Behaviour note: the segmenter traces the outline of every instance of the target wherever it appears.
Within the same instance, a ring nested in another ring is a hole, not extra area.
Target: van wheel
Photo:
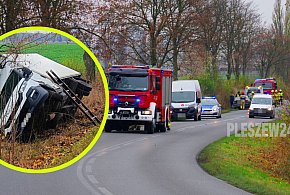
[[[196,113],[194,116],[194,121],[197,121],[198,119],[198,117]]]

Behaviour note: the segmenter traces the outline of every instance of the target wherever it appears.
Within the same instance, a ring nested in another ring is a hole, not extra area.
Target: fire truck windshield
[[[260,87],[259,86],[263,87],[263,89],[272,89],[273,87],[272,82],[259,82],[255,84],[256,87]]]
[[[172,102],[175,103],[181,103],[194,102],[195,100],[195,92],[193,91],[180,91],[176,92],[173,92],[172,95]]]
[[[109,90],[129,91],[147,91],[148,89],[148,76],[140,76],[122,75],[109,75]]]

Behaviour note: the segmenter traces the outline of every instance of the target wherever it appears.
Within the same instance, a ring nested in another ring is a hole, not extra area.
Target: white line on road
[[[94,175],[88,174],[90,175],[87,175],[89,181],[93,184],[98,184],[99,183],[96,179]]]
[[[98,187],[98,188],[103,194],[108,195],[113,195],[110,191],[103,187]]]
[[[87,165],[86,168],[86,172],[88,173],[92,173],[92,166],[91,165]]]

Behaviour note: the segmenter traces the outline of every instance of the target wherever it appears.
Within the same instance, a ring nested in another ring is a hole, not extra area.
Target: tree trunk
[[[172,62],[173,66],[173,80],[178,80],[178,69],[179,71],[178,64],[178,52],[177,39],[175,38],[172,39],[173,47],[173,58]]]
[[[95,69],[96,67],[94,62],[87,52],[84,52],[83,56],[83,60],[86,68],[86,75],[87,79],[90,79],[88,80],[93,81],[95,78]]]

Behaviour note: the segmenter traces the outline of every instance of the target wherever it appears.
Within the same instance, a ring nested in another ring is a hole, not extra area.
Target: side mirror
[[[222,105],[220,104],[217,105],[220,107],[222,107]]]
[[[199,103],[201,103],[201,98],[197,98],[196,102]]]
[[[161,89],[160,84],[159,82],[156,82],[156,87],[155,85],[156,90],[160,90]]]

